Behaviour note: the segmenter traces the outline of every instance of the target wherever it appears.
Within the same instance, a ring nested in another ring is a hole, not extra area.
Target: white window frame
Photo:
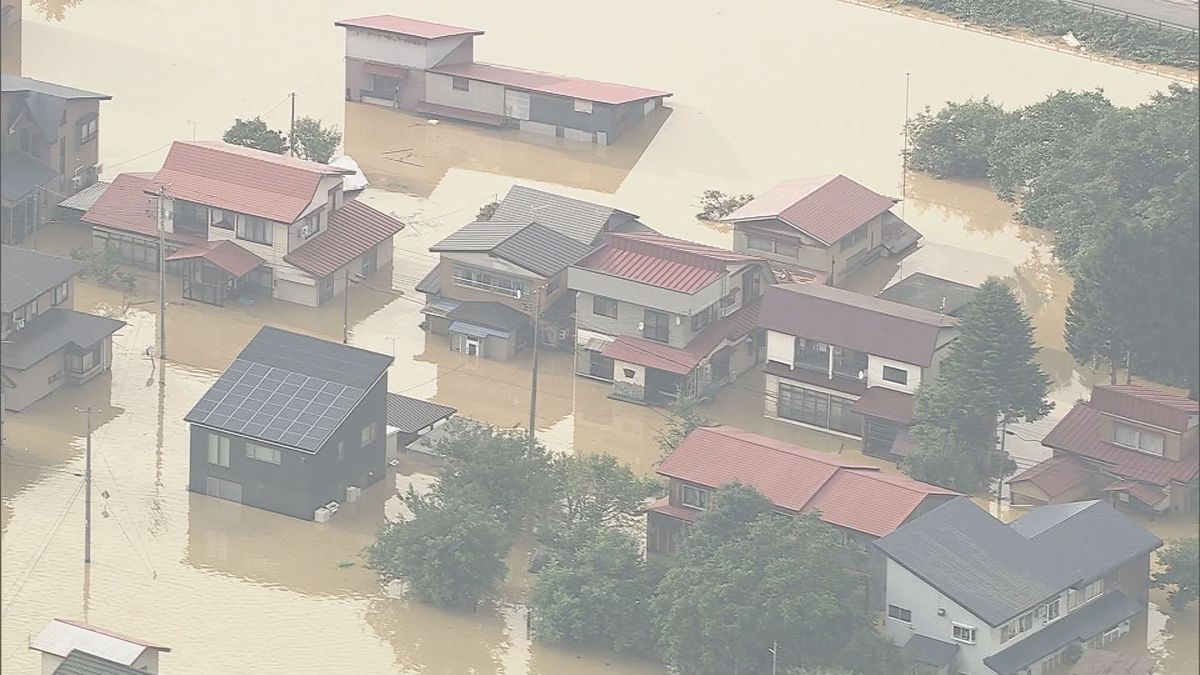
[[[270,447],[247,442],[245,449],[245,456],[250,459],[270,464],[281,465],[282,453],[279,448]]]
[[[952,622],[952,637],[955,641],[966,644],[976,644],[977,636],[977,627],[962,624],[957,622]],[[960,636],[960,632],[965,635]]]
[[[589,114],[589,115],[593,113],[593,103],[594,102],[582,99],[574,99],[574,111],[578,113]]]
[[[451,87],[453,91],[470,92],[470,79],[465,77],[453,76],[451,78]]]
[[[681,487],[680,502],[684,507],[696,510],[706,510],[710,495],[710,491],[690,485],[684,485]],[[694,494],[697,497],[690,501],[694,503],[689,503],[689,496]]]
[[[56,306],[69,298],[69,289],[70,281],[64,281],[54,289],[52,297],[52,304]]]
[[[230,467],[230,455],[229,438],[209,431],[207,445],[207,458],[209,464],[226,468]]]
[[[1129,425],[1114,422],[1113,444],[1155,456],[1162,457],[1165,453],[1165,436]],[[1124,441],[1120,439],[1121,432],[1132,433],[1132,438]],[[1156,441],[1157,449],[1146,445],[1156,445],[1150,441]]]
[[[363,428],[360,434],[361,446],[365,447],[369,444],[374,442],[377,440],[376,423],[372,422]]]
[[[908,373],[907,369],[886,365],[882,365],[881,376],[884,381],[901,385],[907,386],[908,382]],[[894,371],[894,373],[899,373],[899,379],[894,379],[893,377],[889,377],[889,371]]]
[[[910,609],[891,604],[889,604],[887,608],[887,616],[891,619],[899,621],[908,624],[912,624],[912,613]],[[905,614],[909,618],[904,618]]]

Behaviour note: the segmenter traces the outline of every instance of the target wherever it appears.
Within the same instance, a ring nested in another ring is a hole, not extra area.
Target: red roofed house
[[[839,285],[846,277],[878,257],[898,255],[916,245],[922,235],[890,211],[897,199],[878,194],[843,175],[795,179],[782,182],[722,219],[735,227],[734,249],[761,255],[785,270],[790,268],[814,272],[828,279],[829,284]]]
[[[1200,500],[1198,477],[1200,473],[1200,402],[1141,385],[1098,385],[1093,387],[1089,401],[1079,401],[1041,442],[1053,450],[1053,457],[1017,475],[1009,481],[1014,503],[1058,503],[1106,495],[1114,505],[1151,513],[1190,513],[1196,511]]]
[[[345,19],[334,24],[346,28],[346,100],[364,102],[481,124],[508,127],[591,143],[608,144],[662,104],[669,92],[595,81],[474,61],[473,39],[484,31],[388,15]]]
[[[668,496],[647,509],[647,549],[650,553],[672,555],[688,528],[709,505],[713,491],[734,481],[753,487],[771,501],[779,511],[793,515],[817,511],[823,521],[837,529],[845,546],[854,551],[869,552],[871,542],[958,495],[952,491],[881,471],[876,467],[843,460],[836,454],[812,450],[728,426],[695,429],[660,465],[657,472],[668,479]],[[861,572],[874,572],[862,556],[852,556]],[[873,585],[882,582],[882,576],[873,575]]]
[[[576,373],[613,383],[613,397],[647,403],[661,403],[674,398],[679,390],[702,398],[759,362],[761,342],[754,337],[762,291],[773,280],[765,262],[758,257],[651,233],[614,233],[605,235],[605,243],[568,269],[568,287],[576,293]]]
[[[950,343],[958,336],[957,319],[915,307],[813,283],[776,285],[767,289],[758,325],[766,330],[765,416],[862,441],[864,453],[896,460],[904,456],[910,443],[907,431],[913,419],[913,395],[922,382],[936,379],[938,367]]]
[[[157,174],[120,174],[83,214],[82,221],[92,226],[95,247],[114,246],[126,262],[148,269],[158,269],[158,191],[163,190],[162,219],[166,258],[183,276],[184,298],[217,305],[243,292],[259,292],[283,300],[313,306],[324,304],[343,291],[351,279],[392,263],[392,236],[404,227],[399,221],[358,201],[344,199],[343,179],[354,171],[219,142],[176,142]]]

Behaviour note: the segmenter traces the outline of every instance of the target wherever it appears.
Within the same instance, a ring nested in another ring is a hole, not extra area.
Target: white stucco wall
[[[914,393],[921,382],[922,374],[922,367],[873,355],[868,355],[867,383],[869,388],[877,386],[907,393]],[[907,372],[907,383],[903,385],[883,379],[883,366],[901,369]]]
[[[426,100],[430,103],[498,115],[504,115],[504,86],[470,79],[468,92],[453,89],[451,76],[426,72]]]
[[[614,383],[628,383],[641,387],[645,387],[645,367],[617,360],[615,361],[614,378]],[[626,376],[624,370],[629,370],[633,372],[633,377]]]

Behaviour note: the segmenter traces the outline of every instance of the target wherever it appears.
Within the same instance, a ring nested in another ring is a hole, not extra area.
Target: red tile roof
[[[883,536],[898,527],[931,495],[953,496],[957,493],[901,477],[884,474],[875,467],[847,462],[835,454],[819,452],[730,427],[696,429],[663,461],[658,470],[660,475],[715,489],[735,481],[754,487],[781,509],[797,513],[818,509],[826,522],[875,536]]]
[[[1200,402],[1142,385],[1130,384],[1126,385],[1095,385],[1091,393],[1091,405],[1095,408],[1125,418],[1166,429],[1182,434],[1188,430],[1191,416],[1200,415]]]
[[[168,256],[167,261],[174,261],[201,258],[236,277],[241,277],[265,263],[264,259],[229,240],[213,240],[198,244],[185,247]]]
[[[851,409],[855,412],[870,416],[884,419],[907,425],[913,421],[913,408],[914,400],[912,395],[884,387],[869,387],[866,392],[855,402]]]
[[[393,15],[376,15],[364,17],[339,20],[334,23],[335,26],[345,27],[362,28],[416,37],[428,40],[461,35],[483,35],[484,31],[402,17]]]
[[[168,196],[289,224],[296,221],[313,199],[322,177],[352,174],[353,170],[324,165],[222,142],[191,142],[175,141],[150,190],[165,186]]]
[[[692,294],[714,282],[724,274],[728,263],[759,261],[755,257],[657,234],[606,234],[604,245],[577,263],[578,267],[684,293]]]
[[[826,244],[833,244],[863,224],[892,207],[898,200],[874,192],[843,175],[835,175],[790,180],[777,185],[726,217],[725,222],[738,222],[776,218]]]
[[[1127,478],[1164,486],[1171,481],[1184,482],[1195,480],[1200,473],[1200,454],[1191,451],[1182,460],[1172,460],[1117,446],[1104,434],[1105,426],[1102,412],[1085,402],[1079,402],[1046,436],[1042,442],[1044,446],[1100,462],[1108,466],[1112,473]]]
[[[1136,481],[1128,480],[1122,480],[1114,483],[1104,488],[1104,492],[1125,492],[1135,497],[1147,505],[1154,506],[1162,502],[1167,496],[1162,490],[1154,486]]]
[[[140,173],[123,173],[118,176],[81,218],[83,222],[107,228],[149,237],[157,237],[156,208],[156,198],[146,192],[155,188],[152,179],[154,174]],[[185,234],[167,232],[164,237],[170,242],[187,244],[202,243],[203,239]]]
[[[331,214],[328,228],[285,256],[284,261],[316,277],[324,277],[342,268],[374,246],[389,240],[405,227],[402,222],[356,200],[346,202]]]
[[[1092,473],[1091,468],[1080,460],[1068,455],[1061,455],[1039,463],[1014,476],[1009,480],[1009,484],[1028,482],[1034,485],[1052,499],[1057,497],[1086,481]]]
[[[614,105],[653,98],[671,96],[670,92],[579,78],[492,64],[474,62],[457,64],[441,65],[430,68],[430,72],[488,82],[514,88]]]
[[[629,336],[620,336],[605,346],[601,354],[614,359],[676,374],[687,375],[725,341],[737,341],[754,329],[761,303],[755,302],[706,327],[683,349],[641,338]]]

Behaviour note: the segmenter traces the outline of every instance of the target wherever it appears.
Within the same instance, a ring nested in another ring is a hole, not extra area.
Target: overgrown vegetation
[[[326,164],[331,160],[342,140],[342,134],[336,125],[325,128],[319,120],[309,117],[297,118],[290,138],[284,131],[270,129],[260,117],[245,120],[238,118],[222,137],[225,142],[277,154],[286,154],[294,149],[298,157],[319,163]]]
[[[268,128],[265,122],[259,117],[245,120],[237,118],[232,126],[224,133],[223,138],[225,142],[277,154],[285,154],[289,149],[286,136],[282,132]]]
[[[1200,539],[1193,537],[1176,539],[1159,553],[1159,561],[1163,568],[1152,575],[1152,587],[1169,589],[1168,600],[1174,610],[1181,611],[1200,596]]]
[[[119,249],[113,243],[107,243],[101,249],[89,248],[76,248],[71,251],[72,258],[85,264],[89,275],[98,283],[104,286],[124,288],[128,293],[136,289],[136,276],[120,269],[121,259]]]
[[[494,215],[500,204],[498,201],[491,201],[479,207],[475,220],[478,222],[490,221]]]
[[[677,448],[682,441],[696,428],[716,426],[715,422],[703,414],[699,409],[697,399],[693,396],[680,391],[669,407],[666,424],[659,432],[655,438],[664,457]]]
[[[1080,93],[1059,92],[1038,103],[1007,113],[985,99],[950,105],[938,113],[924,112],[908,124],[910,142],[908,167],[948,178],[988,178],[999,195],[1018,204],[1018,217],[1028,224],[1053,231],[1055,256],[1076,281],[1068,307],[1066,341],[1070,353],[1082,364],[1109,366],[1110,378],[1115,382],[1117,366],[1128,363],[1132,372],[1189,389],[1196,395],[1200,381],[1200,275],[1194,254],[1200,246],[1200,172],[1197,161],[1200,133],[1198,89],[1173,85],[1168,92],[1154,95],[1148,103],[1132,108],[1113,107],[1100,91]]]
[[[729,195],[721,191],[712,189],[703,191],[700,203],[701,209],[696,215],[696,219],[715,221],[727,216],[754,199],[753,194]]]
[[[1195,69],[1200,65],[1200,50],[1194,33],[1165,27],[1100,12],[1094,12],[1062,3],[1038,0],[901,0],[906,4],[918,7],[998,30],[1024,30],[1036,35],[1057,38],[1071,32],[1088,50],[1137,62]]]
[[[1053,407],[1047,399],[1050,383],[1035,359],[1040,348],[1034,344],[1032,322],[1010,289],[995,277],[984,281],[961,315],[958,338],[951,344],[936,381],[922,385],[917,392],[912,433],[917,445],[903,462],[904,471],[916,479],[964,492],[973,492],[1015,471],[1015,463],[999,449],[997,428],[1020,420],[1034,421],[1045,417]]]

